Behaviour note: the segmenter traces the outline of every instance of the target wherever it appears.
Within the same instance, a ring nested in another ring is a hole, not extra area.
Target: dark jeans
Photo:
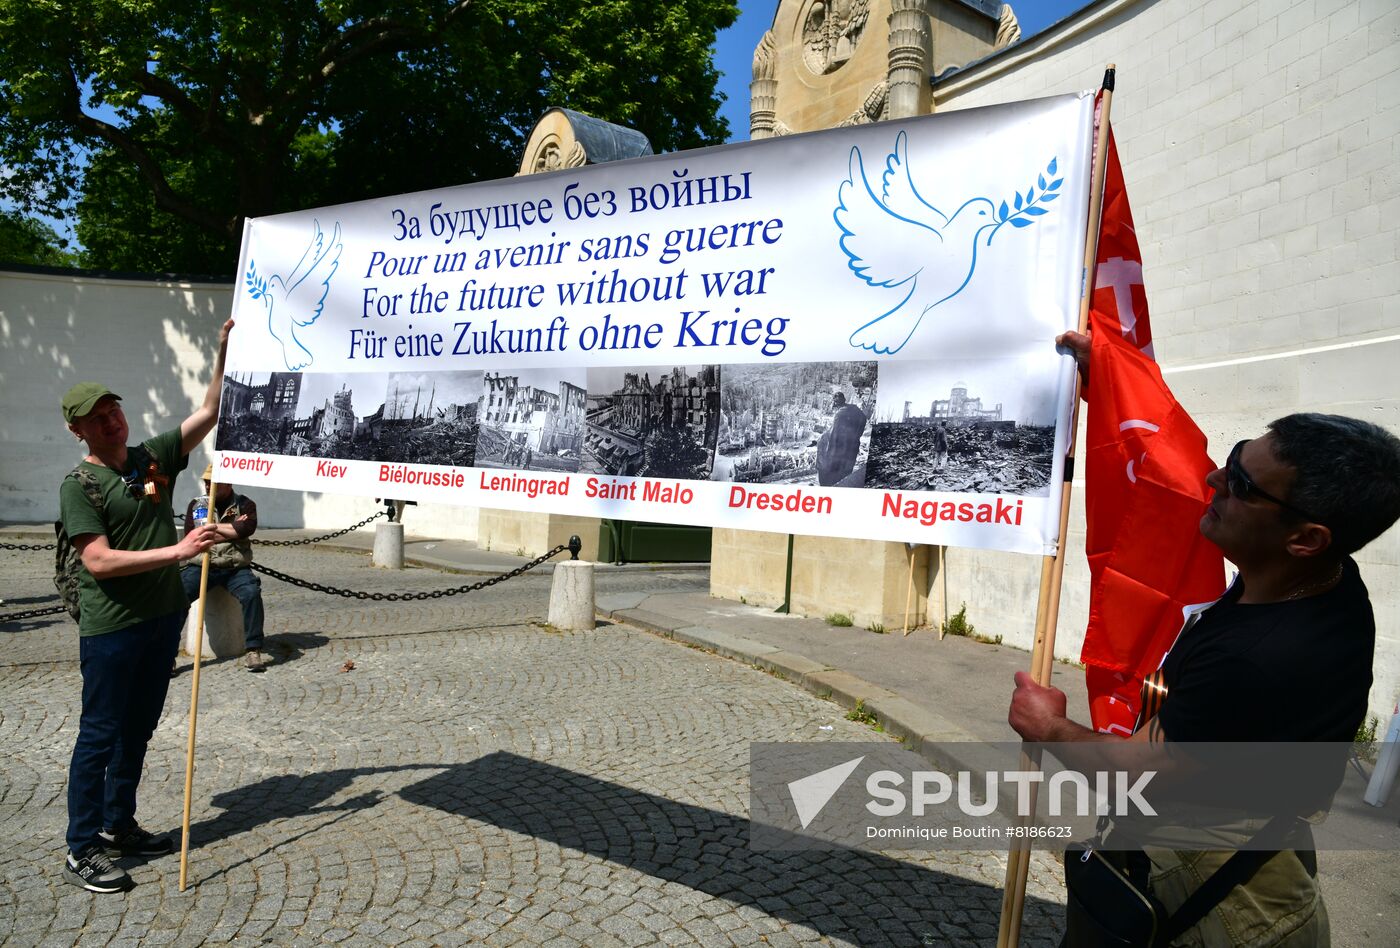
[[[232,569],[209,569],[208,587],[222,586],[238,600],[242,608],[245,637],[245,647],[249,650],[262,650],[264,638],[264,612],[260,581],[253,571],[245,567]],[[198,600],[201,568],[197,563],[182,568],[181,577],[187,598],[192,603]]]
[[[135,825],[136,795],[147,747],[161,714],[186,614],[185,610],[119,630],[80,638],[80,664],[83,683],[81,718],[69,770],[67,846],[75,854],[96,841],[101,829],[120,830]]]

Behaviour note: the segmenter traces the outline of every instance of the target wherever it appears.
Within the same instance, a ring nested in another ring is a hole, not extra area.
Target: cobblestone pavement
[[[405,604],[350,602],[264,580],[272,668],[249,675],[232,659],[205,663],[202,674],[189,889],[178,892],[178,855],[126,864],[139,885],[125,896],[93,896],[60,881],[67,762],[75,735],[80,685],[76,632],[66,617],[3,627],[0,698],[0,942],[9,945],[113,944],[442,945],[913,945],[994,943],[1005,857],[996,853],[766,853],[748,849],[746,768],[751,740],[879,740],[835,705],[745,665],[620,626],[566,635],[543,628],[550,580],[533,573],[470,596]],[[145,767],[139,818],[151,830],[179,832],[191,674],[184,658]],[[263,549],[260,560],[295,575],[344,586],[385,591],[443,588],[461,580],[425,569],[373,571],[362,553]],[[1063,894],[1052,858],[1035,856],[1026,915],[1026,944],[1055,944]],[[51,594],[49,555],[6,553],[3,574],[4,612]],[[600,592],[623,582],[655,590],[697,588],[703,573],[598,574]]]

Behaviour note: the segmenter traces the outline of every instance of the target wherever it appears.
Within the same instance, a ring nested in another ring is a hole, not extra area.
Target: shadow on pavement
[[[202,846],[247,832],[261,825],[285,819],[327,814],[333,817],[293,835],[281,838],[273,846],[209,873],[202,881],[217,877],[325,828],[350,814],[372,808],[383,798],[379,791],[371,791],[328,806],[325,802],[351,786],[356,779],[374,774],[422,769],[440,769],[440,765],[425,764],[378,768],[371,767],[337,770],[307,775],[279,775],[215,795],[210,801],[213,806],[224,811],[216,816],[190,824],[191,847]]]
[[[55,606],[60,604],[60,600],[53,594],[43,594],[34,596],[16,596],[6,597],[0,600],[0,608],[18,608],[26,606]]]
[[[861,944],[994,944],[1001,903],[1001,889],[878,854],[845,848],[798,852],[752,850],[749,846],[751,821],[727,813],[679,802],[506,752],[496,752],[466,764],[454,765],[398,792],[403,799],[558,844],[789,921],[810,926],[825,936],[843,937]],[[1040,929],[1063,913],[1059,905],[1027,898],[1027,930],[1038,915]],[[1056,943],[1046,931],[1045,944]]]
[[[268,659],[277,664],[289,663],[302,658],[307,651],[322,647],[330,642],[329,636],[318,633],[298,633],[267,635],[264,640],[264,652]]]
[[[316,633],[294,633],[265,636],[263,654],[268,666],[285,664],[302,658],[307,650],[318,648],[327,644],[330,640],[327,636]],[[244,658],[243,654],[204,658],[200,662],[202,672],[221,666],[241,668]],[[172,671],[171,678],[175,679],[193,671],[192,659],[185,655],[185,661]]]
[[[807,925],[827,937],[842,937],[863,945],[994,944],[1001,902],[1001,889],[882,855],[847,848],[794,852],[749,849],[750,820],[715,810],[687,804],[506,752],[496,752],[468,763],[346,769],[308,775],[281,775],[214,796],[212,803],[226,812],[191,826],[191,842],[200,846],[282,819],[322,814],[332,817],[274,845],[267,852],[310,835],[352,813],[374,807],[383,798],[377,790],[330,805],[324,803],[367,775],[416,770],[436,771],[397,792],[405,801],[478,821],[584,853],[791,922]],[[1028,896],[1022,944],[1057,944],[1061,906]],[[266,851],[240,860],[239,865],[259,859]]]

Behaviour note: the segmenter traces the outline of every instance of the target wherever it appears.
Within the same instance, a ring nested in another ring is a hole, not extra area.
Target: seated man
[[[219,483],[216,503],[211,504],[211,522],[216,508],[219,522],[215,526],[221,539],[210,550],[209,587],[224,586],[240,603],[242,608],[246,650],[245,667],[252,672],[262,672],[265,666],[262,654],[264,617],[260,580],[249,567],[252,561],[250,538],[257,528],[256,504],[244,495],[234,493],[231,485]],[[198,599],[202,569],[200,560],[191,560],[182,567],[181,578],[187,599],[192,603]],[[196,502],[192,498],[185,513],[184,530],[188,533],[193,529],[193,514]],[[209,490],[212,473],[212,464],[203,473],[204,491]]]

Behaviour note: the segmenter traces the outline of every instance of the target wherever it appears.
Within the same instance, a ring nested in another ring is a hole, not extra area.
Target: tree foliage
[[[0,214],[0,263],[11,263],[47,266],[72,266],[77,260],[67,249],[67,243],[46,223],[15,211],[3,210]]]
[[[164,0],[0,0],[0,104],[1,196],[28,210],[52,214],[76,205],[89,264],[124,269],[231,272],[244,217],[513,174],[525,136],[544,109],[559,104],[642,130],[658,151],[694,147],[725,139],[709,46],[737,14],[735,0],[437,0],[285,0],[272,6]]]

